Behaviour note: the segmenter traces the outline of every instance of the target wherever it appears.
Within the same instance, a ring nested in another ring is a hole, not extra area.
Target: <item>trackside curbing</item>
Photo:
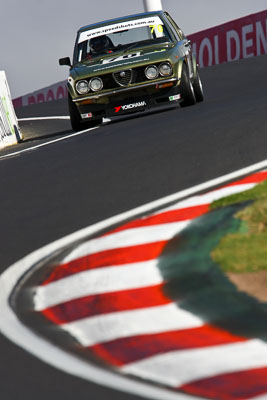
[[[19,129],[18,122],[14,109],[9,88],[7,81],[6,75],[4,71],[0,71],[0,149],[5,147],[9,145],[17,144],[18,142],[22,141],[22,136]]]
[[[244,178],[242,181],[231,184],[227,187],[223,186],[219,191],[216,189],[203,195],[196,195],[199,191],[210,189],[215,185],[225,183],[250,172],[256,171],[261,168],[266,167],[266,160],[247,168],[227,175],[172,195],[114,217],[78,232],[51,244],[33,253],[11,267],[0,276],[0,309],[1,313],[0,330],[3,334],[20,346],[45,362],[72,375],[112,388],[146,398],[172,400],[203,399],[208,397],[197,397],[198,393],[194,392],[193,396],[188,392],[193,388],[188,384],[181,387],[182,391],[178,391],[177,376],[177,368],[173,368],[175,375],[174,380],[171,381],[172,389],[167,389],[165,384],[161,387],[156,387],[145,381],[140,381],[132,379],[127,375],[133,367],[143,368],[142,362],[149,362],[151,354],[145,359],[132,361],[126,365],[118,365],[122,373],[118,374],[114,371],[99,367],[75,356],[68,352],[64,352],[62,349],[43,339],[41,335],[37,335],[29,328],[18,319],[11,307],[10,297],[14,287],[20,279],[32,266],[37,264],[41,259],[45,259],[50,254],[57,253],[60,248],[70,245],[87,237],[96,234],[104,229],[113,227],[128,220],[139,216],[145,212],[151,213],[156,207],[161,206],[166,208],[160,213],[171,213],[183,210],[187,207],[192,208],[193,204],[198,206],[207,204],[216,198],[221,197],[234,192],[240,192],[241,186],[242,190],[266,178],[266,171],[256,173],[254,177]],[[218,343],[212,346],[205,346],[202,348],[175,350],[172,354],[170,367],[176,366],[177,355],[181,354],[182,366],[180,370],[186,373],[191,373],[192,368],[182,368],[190,362],[194,367],[199,366],[199,373],[218,373],[218,369],[214,372],[213,363],[219,358],[222,362],[218,368],[230,368],[230,374],[235,374],[235,370],[241,368],[239,379],[248,373],[255,376],[258,372],[265,373],[265,369],[259,363],[266,365],[266,349],[263,342],[256,339],[239,341],[239,337],[237,340],[229,343]],[[250,392],[247,398],[259,400],[267,397],[257,395],[259,389],[261,394],[266,387],[258,383],[263,381],[265,375],[259,375],[260,380],[248,379],[242,381],[252,387],[256,390]],[[126,225],[119,231],[101,237],[101,241],[109,241],[112,235],[116,237],[116,241],[112,242],[117,246],[118,235],[125,234],[129,229],[133,232],[133,226]],[[226,396],[222,397],[220,392],[220,398],[215,394],[216,398],[224,399],[230,399],[229,395],[234,385],[226,385],[224,389]],[[75,259],[76,255],[81,256],[80,250],[86,249],[84,256],[88,255],[87,246],[79,249],[79,253],[72,253],[66,261],[70,262]],[[119,282],[118,279],[104,280],[108,284],[113,284],[109,288],[110,293],[114,293],[115,286]],[[147,224],[148,220],[141,219],[138,226],[135,225],[135,229],[148,229]],[[204,365],[199,360],[204,355],[209,355],[205,360],[209,363]],[[157,355],[165,360],[165,358],[169,353],[165,351]],[[146,371],[151,371],[150,367],[153,367],[162,364],[160,358],[160,363],[150,364]],[[170,201],[182,200],[177,204],[170,205]],[[257,369],[253,369],[251,362],[257,362]],[[220,373],[227,375],[228,371],[220,369]],[[138,238],[143,242],[145,237],[138,234]],[[111,272],[118,268],[118,265],[112,270],[112,266],[107,267]],[[147,318],[148,323],[158,320],[151,318]],[[216,351],[215,356],[210,357],[210,351]],[[194,375],[194,381],[198,386],[198,377]],[[159,219],[160,231],[162,230],[162,219]],[[128,324],[129,327],[135,329],[136,324]],[[132,284],[132,280],[128,281],[127,276],[124,282]],[[182,375],[183,382],[189,378],[184,375]],[[43,307],[37,307],[39,311],[48,305],[43,304]],[[150,224],[149,228],[155,229],[155,224]],[[97,251],[104,250],[101,243],[101,249],[98,245]],[[97,270],[101,275],[104,269],[100,268]],[[188,195],[195,195],[194,197],[184,199]],[[47,285],[42,285],[42,289],[49,287],[47,281]],[[217,385],[217,390],[221,391],[221,385]],[[151,241],[151,234],[145,236]],[[97,243],[95,241],[93,251],[95,251]],[[152,276],[150,272],[147,276],[148,280]],[[170,368],[164,369],[168,371],[167,377],[168,379]],[[164,305],[163,311],[170,306]],[[112,243],[109,242],[109,248],[112,249]],[[136,267],[136,265],[131,264],[129,268]],[[219,379],[220,375],[215,375],[215,379]],[[164,320],[169,313],[164,313]],[[152,370],[153,377],[157,371]],[[153,214],[153,218],[157,218],[157,214]],[[84,286],[86,291],[88,287],[86,283]],[[209,392],[211,387],[207,381]],[[103,313],[102,317],[106,318],[107,315]],[[147,347],[153,351],[153,347],[149,346]],[[235,396],[231,396],[231,399],[238,398]],[[154,297],[147,296],[147,300]],[[138,310],[138,317],[142,316]],[[179,318],[178,321],[184,321],[184,319]],[[236,375],[234,375],[234,382],[236,382]],[[227,339],[236,339],[231,336]],[[179,214],[174,217],[179,219]],[[139,245],[135,240],[134,245]],[[218,329],[213,332],[218,334]],[[205,376],[200,378],[205,381]],[[75,286],[79,290],[81,286]],[[200,326],[194,329],[202,329]],[[246,390],[252,389],[246,386]],[[152,240],[153,246],[156,241]],[[120,239],[120,250],[122,243]],[[137,352],[130,354],[141,354]],[[116,290],[121,289],[116,286]],[[109,289],[105,287],[105,292]],[[118,313],[113,313],[115,317]],[[102,327],[101,332],[105,332]],[[123,268],[127,267],[124,263]],[[61,290],[59,294],[64,293]],[[222,382],[225,386],[225,380]],[[189,217],[188,213],[185,217]],[[106,258],[104,261],[106,266]],[[100,279],[100,283],[104,281]],[[125,304],[121,302],[117,304]],[[142,339],[146,339],[144,335]],[[160,377],[164,375],[160,373]],[[157,342],[160,344],[164,342]]]

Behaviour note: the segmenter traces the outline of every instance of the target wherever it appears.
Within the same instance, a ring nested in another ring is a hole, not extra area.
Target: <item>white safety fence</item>
[[[15,144],[22,141],[22,136],[19,129],[18,122],[14,109],[9,88],[7,81],[6,75],[4,71],[0,71],[0,149],[5,147],[9,145]]]

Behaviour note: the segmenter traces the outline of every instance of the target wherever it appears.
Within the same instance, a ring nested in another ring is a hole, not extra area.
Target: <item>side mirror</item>
[[[67,57],[59,59],[59,65],[63,66],[64,65],[72,67],[71,66],[71,61],[69,57]]]

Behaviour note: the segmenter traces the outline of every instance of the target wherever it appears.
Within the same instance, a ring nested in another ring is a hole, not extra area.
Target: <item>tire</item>
[[[185,107],[195,105],[196,103],[196,99],[194,89],[191,80],[190,81],[188,70],[186,64],[183,64],[181,82],[181,95],[183,100],[180,104],[181,107]]]
[[[68,93],[68,103],[70,119],[71,125],[73,130],[76,131],[86,130],[101,124],[103,120],[104,119],[100,118],[90,121],[84,122],[81,119],[80,114],[77,107],[73,102],[71,97]]]
[[[193,84],[193,87],[197,103],[198,102],[202,102],[204,99],[203,89],[201,80],[198,69],[197,67],[196,77]]]
[[[80,115],[78,111],[77,107],[73,102],[71,97],[69,93],[68,95],[68,104],[70,119],[71,125],[73,130],[76,131],[82,130],[81,123]]]

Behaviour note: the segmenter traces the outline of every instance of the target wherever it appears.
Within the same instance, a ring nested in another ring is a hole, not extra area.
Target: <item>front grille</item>
[[[121,86],[127,86],[132,83],[133,77],[133,72],[130,68],[130,70],[127,70],[113,73],[113,77],[117,84],[118,84]]]
[[[146,66],[136,67],[132,69],[124,70],[117,72],[104,74],[100,76],[103,81],[103,90],[109,90],[116,89],[120,87],[126,87],[130,84],[139,83],[145,83],[149,82],[145,75],[145,68]],[[159,63],[158,63],[154,65],[159,65]]]

